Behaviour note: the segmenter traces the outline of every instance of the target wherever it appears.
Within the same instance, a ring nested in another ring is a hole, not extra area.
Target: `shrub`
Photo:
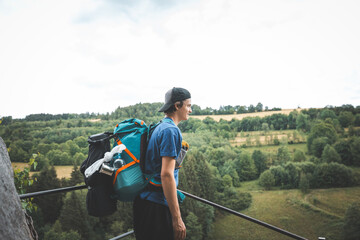
[[[301,162],[306,161],[306,157],[304,152],[300,150],[296,149],[294,153],[294,162]]]
[[[275,186],[275,178],[273,174],[270,170],[266,170],[260,175],[259,184],[261,186],[265,187],[266,190],[270,190],[271,188],[271,187]]]
[[[287,172],[285,171],[284,167],[280,166],[274,166],[270,168],[270,170],[273,175],[275,179],[275,186],[281,186],[283,188],[287,187],[289,181],[289,177]]]
[[[314,177],[313,181],[314,187],[320,188],[321,187],[347,187],[353,185],[354,181],[354,178],[352,170],[344,165],[336,163],[323,163],[321,164],[316,166],[313,177]]]

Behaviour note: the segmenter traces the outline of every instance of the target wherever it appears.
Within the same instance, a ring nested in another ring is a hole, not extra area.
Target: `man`
[[[148,188],[137,197],[134,201],[134,228],[136,239],[159,240],[169,240],[173,239],[178,240],[183,240],[186,236],[186,228],[181,216],[178,195],[177,189],[178,181],[178,157],[180,153],[182,144],[182,136],[180,130],[177,126],[181,121],[188,119],[191,112],[191,96],[188,90],[181,88],[171,88],[165,95],[165,104],[158,110],[165,113],[165,117],[159,125],[155,129],[150,138],[147,150],[146,160],[146,173],[155,173],[155,175],[151,180]]]

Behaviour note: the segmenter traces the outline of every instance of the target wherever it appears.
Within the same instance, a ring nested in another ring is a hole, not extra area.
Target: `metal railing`
[[[225,207],[221,205],[214,203],[210,201],[180,190],[178,190],[188,197],[196,200],[229,213],[242,218],[272,230],[284,235],[285,235],[294,239],[303,240],[308,240],[305,238],[300,236],[282,229],[254,218],[250,217],[246,215]],[[80,185],[78,186],[66,187],[62,188],[47,190],[36,192],[23,194],[19,195],[20,199],[25,199],[44,195],[53,194],[70,191],[84,189],[88,187],[85,185]],[[118,240],[133,234],[135,231],[130,231],[118,236],[109,240]],[[318,239],[324,239],[323,237]]]
[[[47,190],[36,192],[23,194],[19,195],[20,199],[32,198],[33,197],[39,196],[52,194],[64,192],[70,191],[83,189],[88,187],[85,185],[80,185],[78,186],[66,187],[62,188]]]

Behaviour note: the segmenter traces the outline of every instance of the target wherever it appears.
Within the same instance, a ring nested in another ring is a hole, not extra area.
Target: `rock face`
[[[13,240],[24,240],[33,239],[31,236],[30,231],[26,222],[25,214],[22,208],[21,203],[14,184],[13,175],[13,171],[10,160],[7,150],[6,146],[2,138],[0,136],[0,239]]]

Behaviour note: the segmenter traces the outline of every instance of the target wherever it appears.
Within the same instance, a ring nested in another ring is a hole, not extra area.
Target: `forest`
[[[258,185],[266,191],[274,189],[297,189],[305,193],[312,189],[353,187],[360,185],[360,106],[344,105],[337,107],[329,106],[319,109],[312,108],[299,111],[295,110],[288,115],[279,114],[263,117],[248,117],[240,119],[214,121],[211,115],[232,114],[279,110],[279,108],[269,109],[260,103],[255,106],[224,106],[217,110],[208,108],[202,110],[198,105],[193,105],[193,115],[209,115],[203,120],[192,118],[179,124],[183,137],[191,146],[180,174],[180,189],[238,211],[249,208],[253,202],[251,193],[239,190],[244,183],[256,180]],[[113,113],[99,114],[33,114],[21,119],[14,119],[10,116],[2,118],[0,124],[0,135],[6,143],[12,162],[27,162],[31,159],[31,170],[37,170],[31,177],[15,169],[15,182],[19,193],[31,192],[62,187],[83,184],[83,177],[79,170],[79,166],[86,158],[88,150],[87,137],[94,134],[112,130],[117,123],[128,118],[140,118],[148,124],[157,122],[163,117],[157,110],[161,103],[141,103],[128,107],[118,107]],[[35,198],[30,202],[24,204],[32,217],[40,239],[108,239],[132,229],[132,203],[118,202],[118,210],[108,217],[95,218],[88,215],[86,209],[86,189],[62,194]],[[182,215],[187,227],[187,239],[213,239],[214,222],[222,213],[208,206],[195,201],[185,200],[181,207]],[[232,144],[237,137],[250,135],[255,132],[270,139],[266,143],[246,141],[240,145]],[[61,165],[73,165],[73,170],[69,179],[59,179],[56,174],[55,167]],[[287,138],[270,137],[270,134],[282,130],[291,131],[291,136]],[[266,146],[276,146],[276,152],[265,151]],[[305,147],[293,150],[289,147],[298,145]],[[24,184],[24,178],[32,179],[28,184]]]

